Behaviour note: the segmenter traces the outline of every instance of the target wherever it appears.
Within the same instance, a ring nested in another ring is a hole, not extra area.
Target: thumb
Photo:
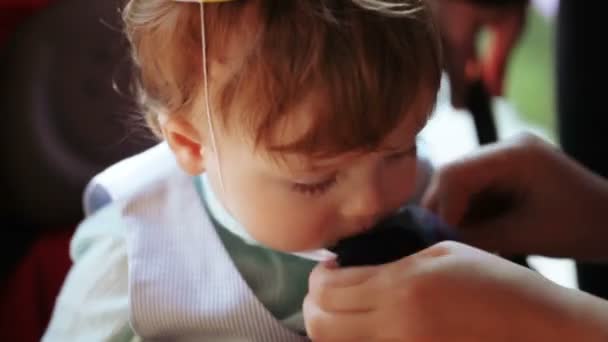
[[[448,224],[452,226],[457,226],[479,222],[498,216],[510,209],[517,199],[518,178],[513,176],[512,170],[514,166],[509,155],[511,142],[504,142],[501,144],[487,145],[480,149],[476,153],[445,165],[434,174],[429,185],[422,198],[422,206],[437,214]]]
[[[459,241],[485,250],[512,253],[518,253],[512,246],[518,246],[518,243],[513,241],[514,236],[519,235],[515,230],[519,226],[516,212],[512,209],[508,209],[505,204],[495,204],[493,209],[489,202],[494,201],[486,196],[480,196],[463,191],[448,191],[444,188],[440,190],[439,181],[435,181],[428,189],[422,204],[426,208],[438,214],[448,225],[457,229]],[[474,197],[485,198],[487,202],[482,203]]]

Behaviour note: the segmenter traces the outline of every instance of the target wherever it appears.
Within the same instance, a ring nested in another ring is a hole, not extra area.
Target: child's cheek
[[[332,231],[336,225],[330,206],[323,206],[311,201],[300,203],[298,200],[298,205],[278,198],[267,197],[240,209],[242,219],[241,223],[247,228],[252,237],[266,246],[275,249],[288,252],[316,249],[324,246],[335,235]]]

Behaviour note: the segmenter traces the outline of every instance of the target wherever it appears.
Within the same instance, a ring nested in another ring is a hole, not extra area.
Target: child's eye
[[[292,183],[292,189],[297,192],[305,195],[312,196],[319,196],[325,193],[335,184],[337,180],[336,176],[332,176],[326,180],[316,183],[311,184],[301,183]]]
[[[414,145],[413,147],[407,150],[394,153],[390,154],[386,156],[386,160],[389,162],[402,160],[403,159],[407,157],[416,157],[417,147]]]

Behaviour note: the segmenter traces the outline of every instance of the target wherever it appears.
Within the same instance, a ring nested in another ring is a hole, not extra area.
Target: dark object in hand
[[[445,225],[438,217],[426,210],[418,207],[407,207],[399,210],[396,214],[385,219],[368,231],[362,234],[342,240],[329,250],[337,254],[337,262],[341,267],[356,266],[367,266],[383,264],[393,262],[424,249],[442,240],[455,240],[455,232]]]

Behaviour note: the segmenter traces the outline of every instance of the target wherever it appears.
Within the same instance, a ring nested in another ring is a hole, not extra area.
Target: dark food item
[[[395,261],[424,249],[440,241],[447,240],[452,240],[456,238],[454,231],[433,214],[422,208],[412,206],[401,209],[396,214],[385,219],[368,231],[362,234],[342,240],[329,250],[337,254],[337,262],[341,267],[378,265]]]

